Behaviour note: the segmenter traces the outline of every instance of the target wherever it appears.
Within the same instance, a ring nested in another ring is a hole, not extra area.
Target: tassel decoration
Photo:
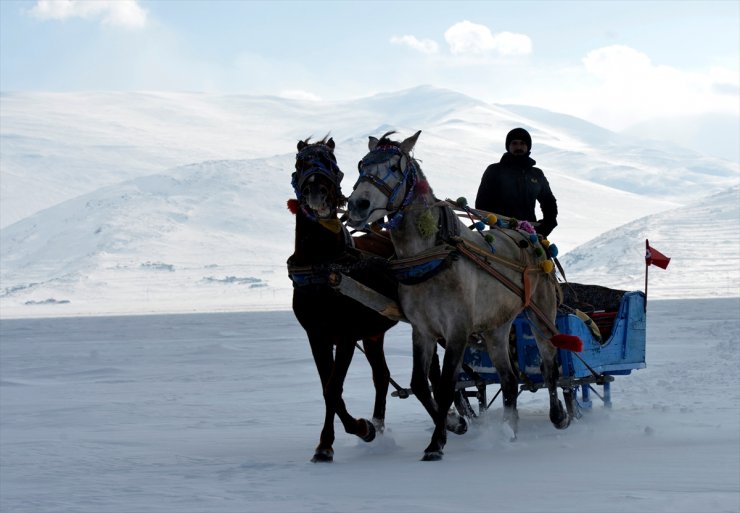
[[[583,350],[583,342],[578,336],[566,334],[561,333],[554,336],[550,339],[551,343],[557,348],[581,353]]]
[[[550,273],[554,270],[554,266],[553,262],[549,260],[546,260],[541,263],[541,267],[544,272],[546,273]]]
[[[434,218],[429,208],[420,215],[417,221],[417,228],[422,238],[431,238],[437,233],[438,229],[437,223]]]
[[[295,215],[298,211],[300,206],[300,204],[298,200],[293,198],[294,199],[289,199],[287,202],[287,207],[290,212]]]
[[[486,218],[486,221],[489,226],[493,226],[497,224],[498,220],[497,216],[494,214],[488,214]]]
[[[431,189],[430,190],[429,182],[426,180],[420,180],[416,183],[415,190],[416,192],[421,195],[429,193]]]

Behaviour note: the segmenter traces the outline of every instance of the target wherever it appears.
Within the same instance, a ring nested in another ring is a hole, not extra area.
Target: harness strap
[[[525,267],[522,273],[523,285],[523,308],[525,309],[530,306],[531,300],[531,288],[528,269],[529,268]]]
[[[551,320],[542,311],[536,303],[531,301],[528,293],[529,284],[528,273],[535,271],[526,267],[521,267],[524,284],[524,288],[519,286],[492,266],[473,251],[471,251],[471,246],[461,239],[457,247],[460,252],[469,258],[482,269],[492,275],[516,295],[523,298],[523,308],[529,308],[533,311],[540,321],[555,335],[559,334],[559,331]]]

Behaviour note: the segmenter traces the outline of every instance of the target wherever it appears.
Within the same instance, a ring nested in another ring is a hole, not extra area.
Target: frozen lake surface
[[[520,396],[520,439],[511,443],[500,428],[500,401],[463,436],[450,436],[443,462],[419,462],[431,433],[431,421],[416,399],[388,398],[387,432],[368,445],[342,432],[339,422],[334,464],[310,464],[324,414],[321,388],[305,335],[290,312],[207,314],[0,320],[0,457],[0,510],[10,513],[195,512],[385,511],[630,512],[740,512],[740,298],[648,301],[647,368],[617,378],[612,387],[614,406],[608,410],[596,401],[593,409],[564,431],[554,430],[548,419],[545,392]],[[369,417],[373,403],[369,367],[358,351],[345,387],[345,398],[352,414]],[[385,346],[393,379],[405,385],[409,381],[411,365],[410,328],[403,323],[389,332]]]

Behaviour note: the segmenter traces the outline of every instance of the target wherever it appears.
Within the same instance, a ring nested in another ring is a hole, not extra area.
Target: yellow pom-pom
[[[550,273],[554,270],[554,266],[553,262],[549,260],[545,260],[545,261],[541,263],[542,270],[546,273]]]
[[[486,223],[490,226],[492,226],[496,224],[497,220],[498,220],[496,215],[494,214],[488,214],[486,218]]]
[[[549,247],[550,243],[549,240],[545,239],[542,239],[540,242],[542,246],[546,248]]]

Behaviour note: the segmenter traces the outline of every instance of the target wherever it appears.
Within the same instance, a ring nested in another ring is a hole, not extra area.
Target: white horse
[[[518,422],[517,404],[518,378],[510,361],[508,339],[511,325],[518,314],[526,309],[541,356],[543,377],[549,392],[551,421],[559,430],[568,427],[570,419],[557,394],[558,367],[557,350],[550,338],[558,333],[554,325],[560,293],[558,284],[538,246],[541,242],[521,231],[493,227],[487,232],[492,238],[470,229],[459,219],[447,202],[436,199],[417,162],[410,154],[419,136],[420,131],[402,142],[390,141],[388,132],[380,138],[370,137],[369,152],[359,164],[360,176],[348,201],[348,224],[356,229],[380,220],[386,216],[400,271],[399,297],[403,312],[412,325],[413,353],[412,390],[435,421],[435,427],[430,444],[425,450],[423,460],[441,460],[446,440],[447,413],[453,401],[456,384],[466,346],[472,339],[482,339],[500,376],[504,403],[504,419],[515,436]],[[428,382],[429,369],[437,341],[445,347],[441,381],[432,397]]]

